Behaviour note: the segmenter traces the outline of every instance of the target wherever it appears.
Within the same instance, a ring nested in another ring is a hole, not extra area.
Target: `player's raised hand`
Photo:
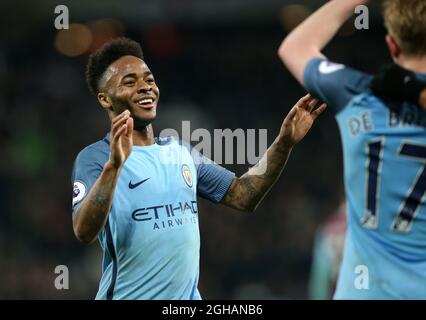
[[[132,134],[133,130],[133,118],[130,117],[130,112],[126,110],[111,120],[110,145],[110,161],[112,165],[116,168],[121,168],[124,164],[130,154],[132,150],[133,144],[133,138]]]
[[[285,118],[281,127],[280,134],[280,139],[284,145],[288,147],[292,147],[300,141],[305,136],[312,126],[314,122],[321,113],[326,109],[325,103],[318,107],[316,107],[318,100],[313,98],[312,96],[308,94],[299,100],[291,110]]]

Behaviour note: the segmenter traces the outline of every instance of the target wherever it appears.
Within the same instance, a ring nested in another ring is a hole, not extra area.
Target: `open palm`
[[[291,110],[285,118],[281,127],[280,135],[286,145],[293,146],[303,139],[312,126],[314,122],[321,113],[325,110],[326,106],[327,105],[323,104],[317,108],[315,108],[319,100],[313,98],[312,96],[308,94],[299,100]]]
[[[122,167],[130,154],[132,150],[133,144],[133,120],[130,116],[129,112],[125,111],[116,117],[112,119],[111,130],[110,160],[115,167],[118,168]]]

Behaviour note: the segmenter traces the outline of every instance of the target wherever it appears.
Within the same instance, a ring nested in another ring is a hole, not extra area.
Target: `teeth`
[[[151,98],[146,98],[148,99],[143,99],[139,101],[138,100],[138,104],[152,103],[153,101],[153,99]]]

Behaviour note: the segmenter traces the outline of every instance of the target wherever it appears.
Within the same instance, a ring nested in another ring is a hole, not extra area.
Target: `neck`
[[[425,73],[426,75],[426,55],[424,56],[407,56],[401,55],[396,62],[402,67],[408,70],[418,73]]]
[[[141,128],[135,128],[133,131],[133,144],[136,146],[146,146],[151,145],[155,143],[154,135],[152,125],[150,124],[146,126]]]

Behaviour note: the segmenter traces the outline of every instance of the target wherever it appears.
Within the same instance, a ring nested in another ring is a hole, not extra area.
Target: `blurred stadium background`
[[[278,132],[283,117],[304,92],[277,58],[277,49],[286,34],[324,1],[251,0],[167,0],[81,1],[3,1],[0,5],[0,139],[1,151],[0,176],[0,299],[92,299],[96,294],[101,268],[101,250],[98,244],[87,246],[80,244],[73,235],[71,220],[71,185],[70,176],[74,158],[83,147],[103,137],[109,127],[107,116],[87,90],[84,74],[88,54],[112,37],[123,35],[131,37],[142,44],[147,62],[154,74],[161,91],[158,119],[153,125],[157,133],[166,128],[175,128],[180,132],[181,120],[191,120],[191,129],[202,128],[264,128],[268,129],[268,145]],[[200,200],[201,257],[200,290],[206,299],[307,299],[313,246],[316,230],[339,206],[342,193],[342,166],[340,140],[332,112],[327,112],[306,138],[295,150],[281,178],[254,214],[244,214]],[[370,4],[370,30],[356,31],[349,22],[325,52],[331,58],[369,72],[377,72],[388,55],[383,39],[385,31],[382,25],[378,3]],[[54,28],[54,8],[61,4],[69,6],[71,28],[60,32]],[[57,291],[54,286],[54,270],[56,265],[68,265],[70,272],[70,290]],[[241,175],[248,166],[225,166]]]

